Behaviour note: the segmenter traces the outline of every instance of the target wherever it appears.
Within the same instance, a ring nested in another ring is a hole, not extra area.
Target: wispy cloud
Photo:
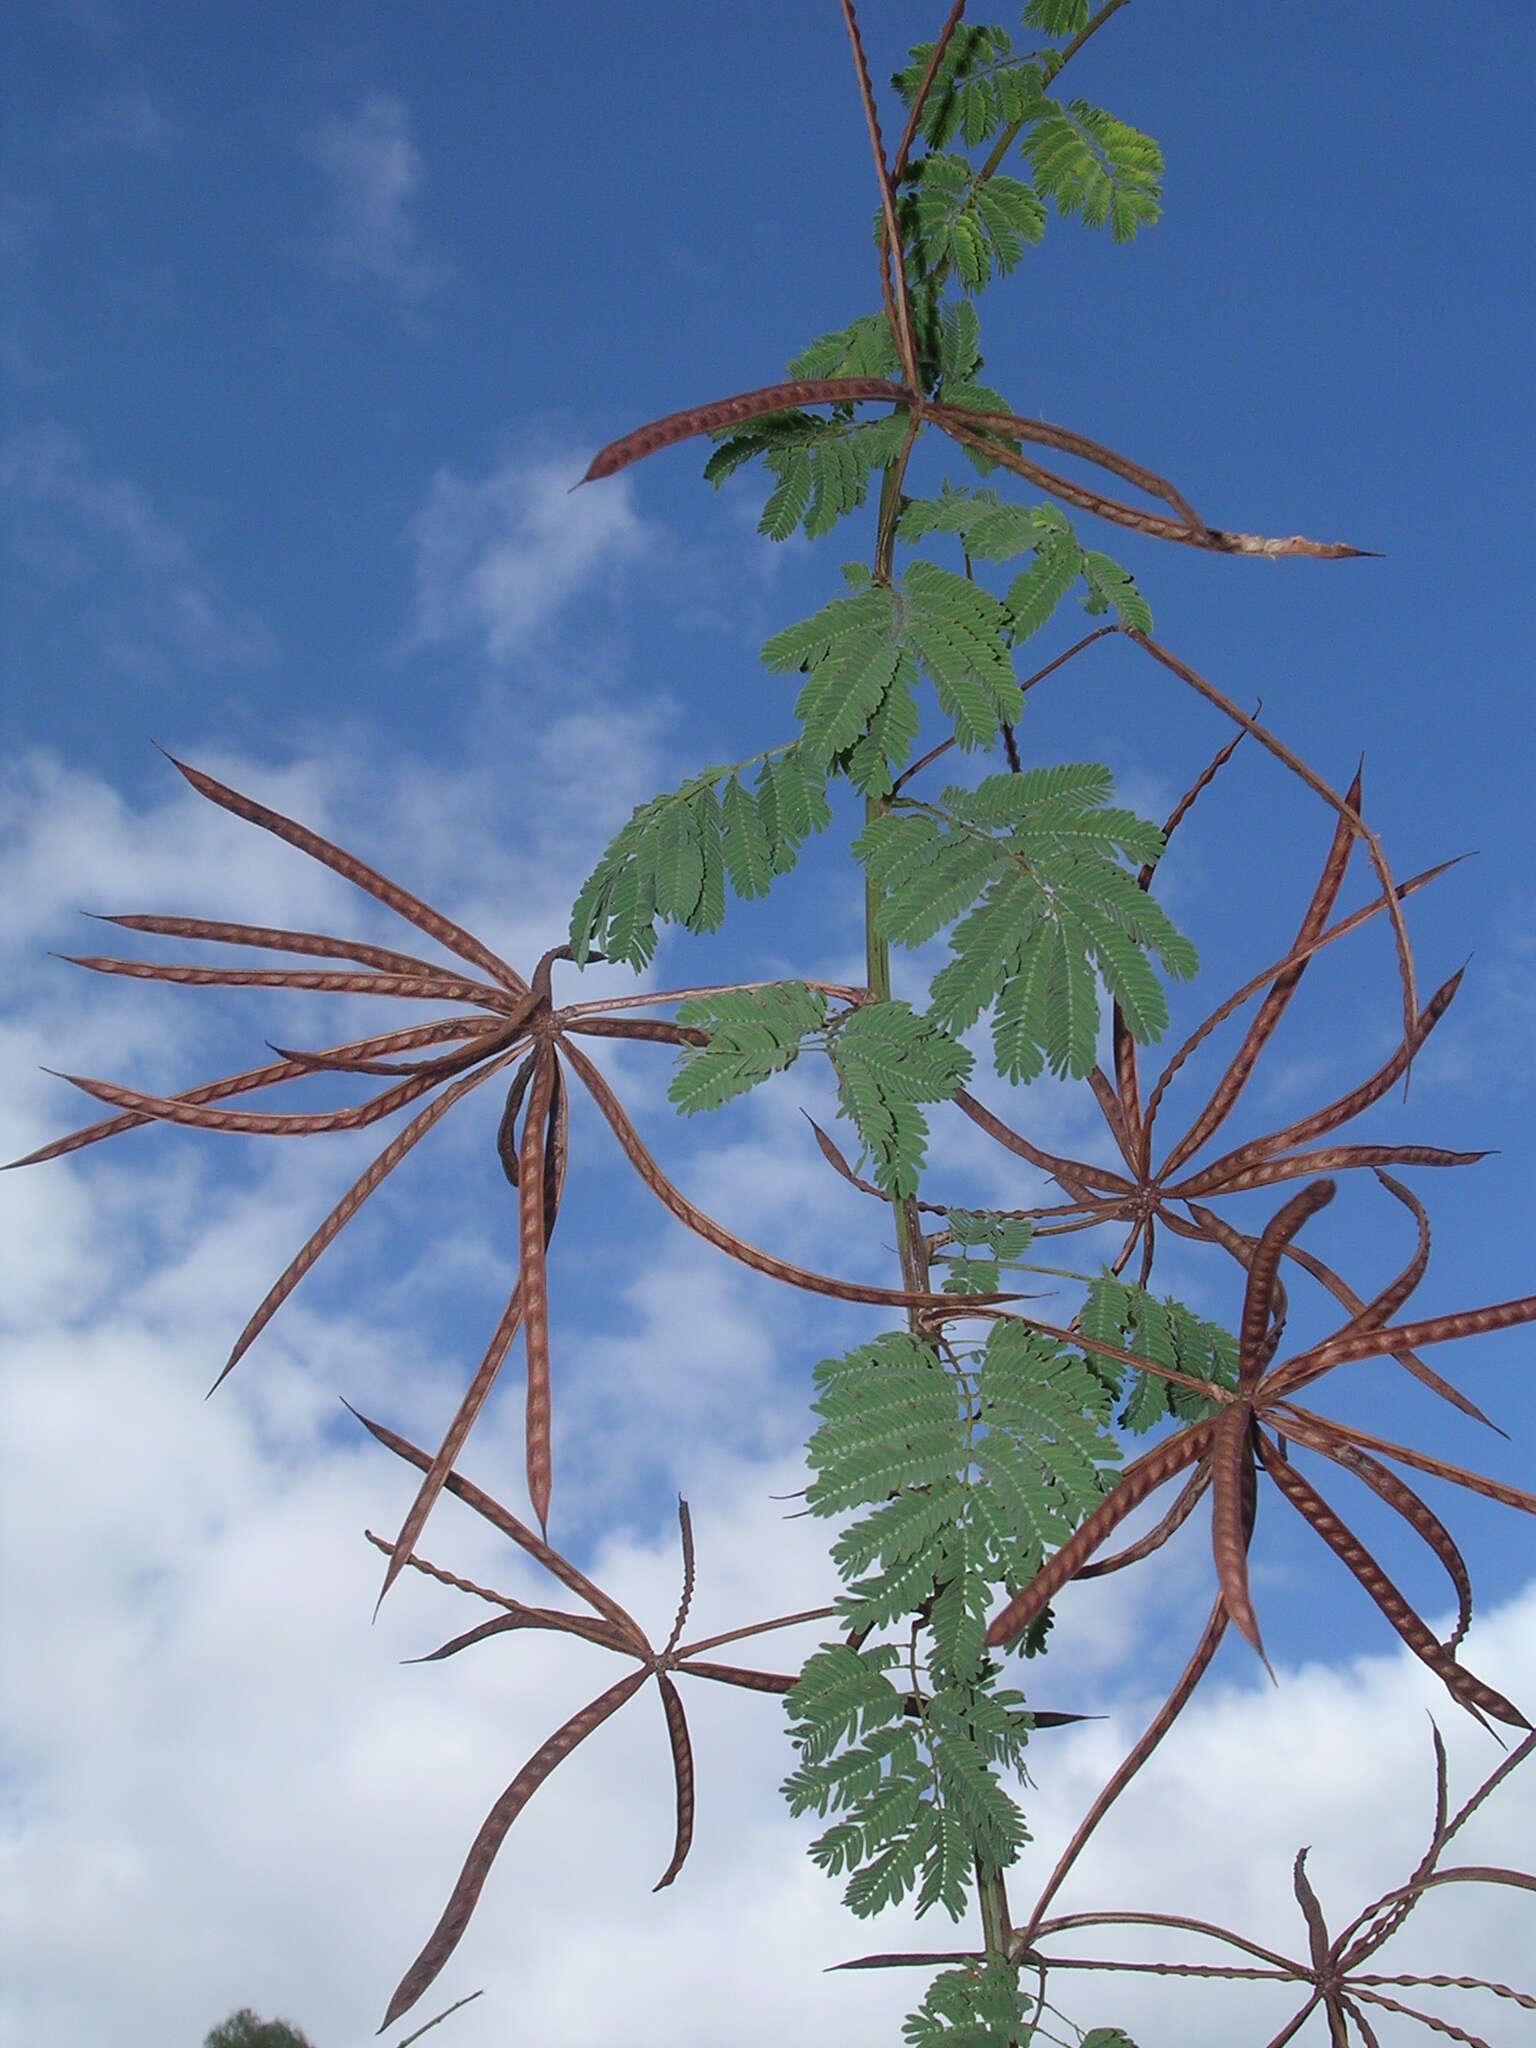
[[[166,159],[174,153],[182,137],[182,128],[140,83],[101,96],[88,110],[72,118],[58,133],[58,153],[69,159],[97,158],[109,155],[137,157],[143,159]]]
[[[319,246],[320,257],[339,274],[385,286],[412,305],[426,299],[448,282],[451,267],[425,248],[416,210],[425,175],[423,156],[414,140],[409,107],[394,94],[370,94],[351,117],[330,116],[321,121],[308,138],[303,151],[327,184]]]
[[[628,479],[573,493],[570,486],[585,465],[583,455],[555,451],[540,454],[514,453],[483,478],[468,481],[445,467],[435,475],[426,502],[406,530],[415,552],[415,614],[410,646],[468,639],[478,643],[489,660],[503,663],[525,650],[540,628],[606,572],[633,560],[658,539],[635,510]]]
[[[263,622],[231,601],[191,545],[136,482],[96,471],[79,437],[55,425],[19,433],[0,445],[0,490],[10,502],[3,543],[20,571],[18,599],[43,609],[67,605],[98,640],[104,659],[133,673],[163,675],[173,663],[186,661],[201,669],[260,666],[274,657],[275,637]]]

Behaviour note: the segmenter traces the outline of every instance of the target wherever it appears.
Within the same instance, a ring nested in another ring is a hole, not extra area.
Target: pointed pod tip
[[[382,1584],[370,1619],[375,1624],[384,1600],[399,1576],[407,1559],[400,1553],[398,1539],[388,1558]]]
[[[229,1375],[243,1353],[243,1347],[237,1347],[231,1354],[204,1396],[205,1400],[210,1398]]]

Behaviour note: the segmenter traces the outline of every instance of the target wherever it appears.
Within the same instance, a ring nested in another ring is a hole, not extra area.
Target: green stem
[[[1108,0],[1061,52],[1054,64],[1047,67],[1044,83],[1049,89],[1065,66],[1115,13],[1127,4],[1129,0]],[[1030,118],[1026,116],[1004,129],[973,181],[973,191],[984,185],[997,171]]]
[[[978,1858],[977,1865],[978,1889],[984,1935],[984,1947],[989,1961],[1007,1961],[1009,1938],[1011,1931],[1006,1890],[1002,1873],[986,1874]]]
[[[1052,82],[1064,67],[1114,14],[1127,4],[1129,0],[1107,0],[1104,4],[1077,35],[1063,49],[1057,62],[1050,72]]]
[[[921,1223],[915,1195],[891,1198],[903,1284],[907,1291],[925,1293],[931,1290],[928,1247]],[[873,1001],[889,1001],[892,991],[889,943],[877,931],[877,919],[881,901],[881,889],[872,877],[865,876],[865,940],[867,984]],[[866,798],[866,819],[871,821],[883,815],[886,807],[884,799]]]
[[[920,425],[914,416],[899,457],[884,474],[880,499],[874,579],[889,586],[892,577],[897,525],[905,473]],[[931,1292],[929,1249],[914,1194],[891,1199],[903,1285],[912,1292]],[[985,1869],[978,1857],[975,1866],[985,1946],[989,1959],[1006,1961],[1012,1930],[1004,1874]],[[892,992],[890,946],[876,928],[882,893],[873,879],[865,877],[865,943],[867,984],[874,1001],[889,1000]],[[887,799],[866,799],[866,818],[872,821],[885,813]]]

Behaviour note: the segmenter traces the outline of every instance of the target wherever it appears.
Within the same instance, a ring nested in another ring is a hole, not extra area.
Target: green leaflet
[[[968,1248],[985,1246],[997,1258],[1006,1262],[1022,1258],[1032,1242],[1035,1226],[1031,1219],[1006,1216],[997,1212],[952,1209],[947,1212],[948,1229],[957,1243]]]
[[[910,545],[929,534],[956,535],[960,540],[965,553],[975,561],[1003,561],[1040,546],[1050,531],[1042,519],[1041,509],[1016,505],[1001,499],[995,491],[958,488],[945,484],[938,499],[911,499],[905,503],[898,526],[898,539]]]
[[[1043,517],[1041,536],[1036,546],[1034,562],[1013,581],[1006,598],[1016,644],[1030,638],[1047,623],[1082,573],[1082,549],[1064,516],[1051,520]]]
[[[926,561],[914,561],[898,590],[871,585],[832,601],[813,616],[772,636],[761,650],[764,664],[777,674],[798,671],[807,676],[795,703],[808,759],[843,774],[868,796],[886,796],[909,755],[919,727],[914,690],[920,673],[928,676],[963,748],[990,746],[1001,723],[1014,721],[1022,704],[1008,646],[1009,615],[1001,602],[966,579]]]
[[[676,791],[639,806],[611,842],[580,891],[572,911],[569,938],[578,965],[595,951],[642,969],[655,956],[658,919],[702,933],[717,928],[725,915],[727,879],[738,896],[749,898],[766,893],[773,877],[795,866],[801,842],[830,823],[824,772],[817,772],[797,742],[761,756],[753,794],[740,783],[738,770],[751,763],[707,768]]]
[[[943,1281],[944,1292],[965,1295],[997,1293],[1004,1267],[1020,1262],[1032,1241],[1035,1223],[1027,1218],[1013,1218],[994,1213],[951,1209],[947,1216],[949,1231],[958,1251],[937,1253],[934,1261],[945,1260],[951,1269]]]
[[[921,118],[921,134],[930,147],[941,148],[957,139],[971,147],[980,146],[1003,127],[1022,120],[1042,89],[1043,75],[1039,66],[1014,56],[1010,37],[1002,27],[961,24],[951,37]],[[911,47],[909,65],[892,77],[893,84],[910,105],[926,69],[934,45],[930,42]]]
[[[892,592],[872,585],[855,595],[835,599],[815,615],[772,636],[761,650],[764,664],[776,674],[799,670],[808,676],[794,706],[808,756],[830,773],[840,752],[850,756],[862,739],[858,765],[866,789],[878,794],[887,792],[916,731],[915,712],[904,716],[900,700],[910,700],[916,675],[901,643],[899,615]],[[882,727],[896,753],[887,758],[868,737],[868,731],[892,694],[899,700]]]
[[[1078,216],[1092,229],[1108,225],[1116,242],[1129,241],[1143,227],[1154,225],[1160,216],[1164,162],[1160,147],[1149,137],[1114,116],[1077,98],[1065,105],[1042,98],[1020,143],[1041,199],[1049,199],[1063,216]]]
[[[794,1062],[806,1037],[825,1026],[826,996],[794,981],[763,988],[716,993],[685,1002],[677,1012],[679,1024],[708,1032],[707,1045],[683,1049],[668,1097],[686,1114],[716,1108]]]
[[[1036,2000],[1020,1987],[1015,1970],[1001,1961],[943,1971],[931,1984],[920,2008],[903,2022],[902,2040],[911,2048],[995,2048],[1010,2041],[1027,2042],[1036,2038],[1030,2023],[1037,2013]]]
[[[843,329],[834,330],[818,338],[787,366],[792,378],[813,378],[843,376],[879,377],[900,375],[900,357],[885,313],[862,316]]]
[[[810,538],[818,537],[866,501],[871,474],[896,459],[907,431],[904,409],[878,419],[856,418],[851,407],[838,405],[827,419],[802,411],[766,416],[744,430],[724,434],[705,466],[704,478],[718,486],[737,469],[760,456],[775,481],[757,529],[776,542],[786,540],[802,525]]]
[[[1029,0],[1023,11],[1023,23],[1053,37],[1066,37],[1078,34],[1087,24],[1090,17],[1090,0]]]
[[[1187,979],[1197,968],[1197,955],[1123,863],[1156,860],[1163,842],[1157,828],[1106,801],[1114,786],[1107,770],[1091,763],[988,777],[974,789],[949,788],[935,806],[904,799],[866,827],[853,849],[883,893],[877,929],[907,947],[921,945],[949,926],[950,959],[933,978],[929,1016],[952,1032],[965,1031],[991,1008],[997,1070],[1012,1080],[1030,1080],[1045,1069],[1082,1076],[1093,1067],[1099,1024],[1098,982],[1118,1001],[1132,1034],[1143,1041],[1160,1035],[1168,1021],[1166,997],[1147,956],[1155,955],[1167,973]]]
[[[979,380],[983,364],[979,342],[979,324],[972,299],[962,298],[946,308],[936,309],[928,322],[932,337],[928,353],[938,369],[935,395],[939,401],[954,408],[993,413],[1013,410],[1002,394]],[[994,460],[980,449],[967,445],[964,450],[967,461],[980,473],[987,474],[998,466]]]
[[[880,419],[857,414],[852,405],[837,404],[826,418],[799,409],[766,416],[739,430],[722,431],[704,468],[705,479],[718,486],[739,468],[760,457],[774,480],[758,529],[774,541],[784,541],[800,528],[815,539],[866,502],[872,474],[896,460],[905,438],[907,417],[902,407]],[[848,327],[820,337],[789,366],[791,377],[899,377],[902,369],[886,317],[882,313],[858,319]]]
[[[838,1076],[840,1109],[856,1126],[863,1149],[872,1158],[875,1181],[885,1192],[901,1195],[914,1192],[925,1160],[928,1126],[918,1104],[949,1100],[971,1075],[970,1053],[940,1025],[919,1016],[904,1002],[888,1001],[859,1006],[837,1022],[827,1045]]]
[[[1004,275],[1016,266],[1026,246],[1038,242],[1045,231],[1045,209],[1039,194],[1023,181],[995,173],[984,181],[964,157],[936,151],[909,164],[897,207],[903,239],[926,273],[948,266],[969,293],[983,289],[995,274]]]
[[[943,310],[937,340],[939,374],[946,397],[951,384],[959,385],[971,381],[981,366],[979,319],[973,301],[962,298]]]
[[[1121,622],[1143,633],[1152,632],[1152,612],[1129,572],[1111,558],[1097,551],[1084,550],[1082,556],[1082,574],[1088,586],[1088,594],[1084,601],[1085,610],[1096,616],[1112,609]]]
[[[786,1696],[786,1707],[792,1718],[806,1723],[806,1732],[797,1739],[806,1763],[820,1762],[842,1744],[854,1742],[873,1729],[884,1727],[902,1716],[902,1699],[885,1674],[899,1662],[900,1651],[893,1645],[857,1650],[839,1644],[822,1647],[807,1660],[795,1689]],[[806,1805],[795,1805],[793,1810],[806,1811]]]
[[[1041,630],[1081,578],[1084,609],[1096,616],[1112,610],[1122,623],[1148,633],[1152,630],[1152,611],[1130,572],[1100,551],[1084,549],[1066,516],[1055,505],[1019,506],[1001,499],[994,490],[956,488],[946,484],[937,499],[907,501],[902,512],[897,536],[909,545],[930,534],[955,535],[972,561],[1004,561],[1030,550],[1035,558],[1012,582],[1004,601],[1007,640],[1015,647]]]
[[[908,638],[931,680],[962,749],[991,746],[1000,723],[1014,723],[1022,706],[1007,639],[1008,616],[1002,604],[968,579],[921,559],[910,563],[902,584]]]
[[[1106,1271],[1093,1281],[1077,1323],[1084,1336],[1142,1355],[1154,1363],[1228,1389],[1236,1386],[1238,1347],[1236,1338],[1220,1326],[1202,1319],[1172,1297],[1159,1300],[1141,1288],[1124,1282]],[[1188,1422],[1216,1414],[1218,1404],[1156,1376],[1089,1353],[1088,1364],[1121,1403],[1118,1422],[1141,1435],[1169,1416]]]

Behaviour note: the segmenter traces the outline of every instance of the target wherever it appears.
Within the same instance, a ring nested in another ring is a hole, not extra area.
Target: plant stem
[[[1058,61],[1051,73],[1052,80],[1112,16],[1127,4],[1129,0],[1107,0],[1104,4],[1077,35],[1062,50]]]
[[[1003,1873],[986,1874],[978,1858],[977,1867],[978,1889],[984,1936],[984,1946],[989,1961],[1007,1959],[1011,1929],[1005,1883]]]
[[[920,424],[913,416],[901,454],[883,476],[879,509],[874,577],[877,583],[890,584],[904,477]],[[914,1193],[891,1201],[904,1288],[916,1292],[931,1292],[929,1249]],[[1004,1873],[986,1870],[978,1857],[975,1866],[985,1946],[989,1960],[1008,1962],[1011,1925]],[[874,879],[865,876],[865,943],[867,984],[874,1002],[891,999],[890,946],[876,929],[882,894]],[[888,799],[867,798],[866,819],[872,821],[886,812]]]

